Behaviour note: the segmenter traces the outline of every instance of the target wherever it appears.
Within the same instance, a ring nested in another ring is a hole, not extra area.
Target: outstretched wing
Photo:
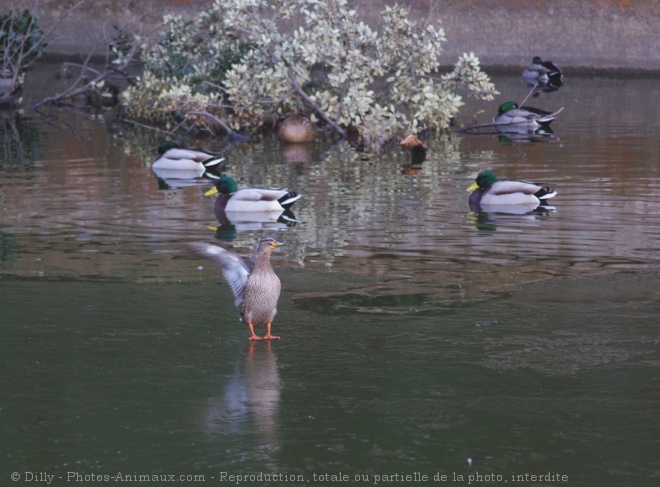
[[[209,258],[219,266],[224,277],[231,289],[235,297],[235,306],[239,306],[242,302],[245,288],[250,270],[248,266],[238,254],[226,250],[218,246],[204,243],[189,243],[188,248],[201,257]]]

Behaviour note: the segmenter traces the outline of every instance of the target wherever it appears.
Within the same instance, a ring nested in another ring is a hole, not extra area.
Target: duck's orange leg
[[[266,325],[267,329],[266,333],[263,338],[264,339],[269,340],[276,339],[280,339],[280,337],[278,336],[271,335],[271,322],[268,322]]]
[[[249,323],[248,326],[251,333],[251,335],[249,338],[249,340],[262,340],[263,338],[255,334],[254,329],[254,325],[251,323]]]

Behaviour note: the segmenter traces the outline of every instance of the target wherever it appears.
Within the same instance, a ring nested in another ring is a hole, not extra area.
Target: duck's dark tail
[[[203,164],[206,168],[210,168],[215,166],[219,164],[225,160],[225,158],[223,157],[219,157],[217,158],[211,158],[203,162]]]
[[[563,82],[563,74],[561,69],[554,63],[550,61],[546,61],[541,64],[550,71],[547,74],[548,79],[547,86],[551,88],[557,89],[562,86]]]
[[[291,191],[286,194],[286,195],[282,197],[278,200],[281,206],[286,209],[290,208],[293,204],[296,201],[302,197],[302,195],[300,195],[292,191]]]
[[[541,189],[534,194],[539,200],[546,200],[551,198],[557,195],[557,192],[553,189],[549,187],[542,187]]]

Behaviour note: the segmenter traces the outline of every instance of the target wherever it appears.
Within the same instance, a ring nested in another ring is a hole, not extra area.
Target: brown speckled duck
[[[252,268],[237,254],[214,245],[203,243],[192,243],[188,245],[196,254],[210,259],[220,266],[222,274],[228,283],[235,297],[235,305],[240,307],[241,318],[248,326],[251,333],[250,340],[269,340],[281,338],[271,334],[271,328],[272,322],[277,312],[277,306],[281,290],[281,284],[271,265],[270,257],[273,249],[285,245],[270,237],[266,236],[261,238],[254,252]],[[266,334],[262,337],[255,334],[254,327],[266,325]]]
[[[315,127],[311,120],[305,116],[296,114],[288,117],[283,121],[279,129],[279,135],[282,141],[288,143],[307,143],[315,141]]]

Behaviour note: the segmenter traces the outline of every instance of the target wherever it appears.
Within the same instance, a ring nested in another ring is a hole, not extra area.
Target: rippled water
[[[429,475],[400,485],[432,484],[434,474],[447,475],[454,485],[468,485],[468,475],[497,474],[512,483],[514,474],[558,472],[579,485],[651,485],[660,475],[657,449],[659,404],[657,390],[660,238],[658,141],[660,82],[653,79],[570,79],[560,91],[527,101],[545,110],[565,109],[553,124],[554,137],[531,140],[457,134],[430,139],[426,161],[418,165],[395,145],[377,156],[357,152],[328,138],[311,147],[281,147],[273,137],[228,146],[222,138],[187,142],[225,152],[227,172],[242,185],[286,186],[305,195],[293,206],[296,224],[243,222],[216,230],[212,199],[202,196],[209,182],[166,188],[150,171],[153,152],[164,136],[134,126],[114,124],[111,113],[47,109],[45,113],[5,114],[0,167],[0,339],[3,346],[0,409],[4,433],[0,476],[41,472],[57,475],[52,485],[65,484],[69,472],[88,474],[200,474],[217,483],[223,474],[299,474],[311,485],[330,485],[322,474],[348,474],[353,484],[373,484],[377,475],[412,474]],[[185,241],[214,241],[244,254],[267,231],[287,243],[272,258],[285,287],[274,329],[282,341],[249,345],[233,305],[229,290],[213,268],[182,251]],[[553,212],[521,214],[471,213],[466,190],[481,169],[492,169],[502,177],[546,182],[558,190]],[[502,99],[522,100],[527,91],[521,79],[495,78]],[[458,123],[487,122],[495,104],[468,103]],[[54,89],[44,67],[39,90]],[[519,485],[557,485],[563,482],[544,479]],[[265,485],[301,485],[294,477]]]

